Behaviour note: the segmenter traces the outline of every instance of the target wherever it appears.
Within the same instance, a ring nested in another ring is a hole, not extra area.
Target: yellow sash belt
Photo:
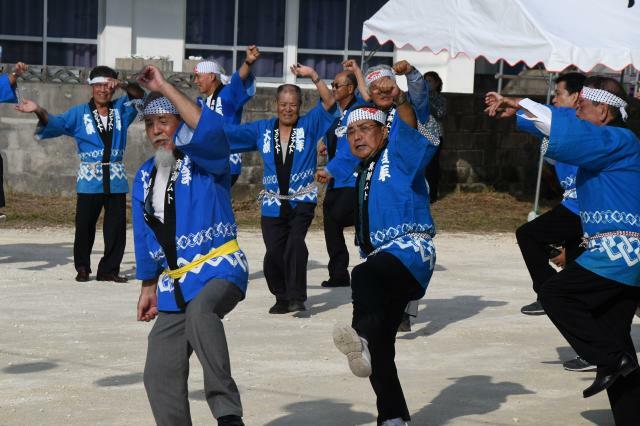
[[[214,247],[209,253],[177,269],[173,270],[168,269],[164,270],[164,273],[174,280],[180,278],[188,272],[198,266],[213,258],[234,253],[240,249],[236,239],[229,241],[218,247]]]

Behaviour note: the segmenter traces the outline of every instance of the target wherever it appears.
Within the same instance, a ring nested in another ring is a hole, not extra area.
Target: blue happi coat
[[[550,160],[550,163],[554,166],[559,183],[563,190],[563,197],[561,204],[573,213],[577,215],[579,214],[578,200],[576,186],[576,179],[578,170],[577,166],[559,161]],[[535,126],[534,121],[523,118],[524,112],[520,110],[517,115],[517,129],[533,134],[542,139],[547,138]]]
[[[319,101],[317,106],[304,116],[300,116],[297,123],[292,130],[290,144],[288,148],[294,154],[290,177],[288,194],[294,194],[314,183],[317,162],[316,143],[324,135],[333,122],[335,106],[327,112]],[[225,132],[229,141],[232,152],[243,152],[258,150],[263,159],[263,182],[265,190],[279,194],[279,187],[276,168],[275,155],[282,155],[276,152],[273,137],[276,118],[266,120],[260,120],[240,125],[225,125]],[[268,217],[280,217],[281,200],[267,196],[262,198],[262,215]],[[312,192],[298,196],[289,202],[292,208],[299,202],[317,203],[317,187]]]
[[[352,154],[346,133],[348,118],[351,111],[366,104],[366,102],[357,94],[353,102],[344,112],[337,109],[334,115],[335,121],[325,136],[325,140],[328,152],[335,149],[335,155],[327,161],[325,168],[333,177],[332,186],[334,188],[354,187],[356,178],[355,170],[360,160]],[[335,148],[330,146],[335,143]]]
[[[241,79],[237,71],[232,76],[228,85],[224,85],[215,96],[214,104],[208,106],[216,111],[219,115],[223,116],[226,122],[233,124],[240,124],[244,105],[254,96],[256,89],[254,76],[251,74],[244,80]],[[241,154],[236,153],[232,153],[229,158],[231,170],[231,175],[240,175],[242,168],[242,159]],[[206,106],[206,99],[198,96],[197,103],[202,107]]]
[[[183,123],[175,135],[176,146],[185,156],[176,163],[175,171],[170,178],[175,180],[175,212],[177,265],[180,267],[208,253],[214,248],[236,238],[237,228],[230,200],[229,147],[222,130],[223,119],[213,111],[204,108],[195,132]],[[141,280],[152,280],[160,275],[158,282],[158,309],[162,311],[180,311],[176,302],[173,280],[161,272],[169,267],[165,254],[153,231],[144,218],[145,200],[153,195],[149,184],[154,167],[154,161],[152,157],[143,164],[136,174],[132,191],[132,209],[134,232],[136,264],[136,277]],[[215,278],[228,280],[245,292],[248,279],[248,265],[243,251],[238,251],[232,254],[213,258],[187,273],[178,281],[185,303],[194,298],[209,280]]]
[[[2,74],[0,77],[0,103],[17,103],[18,101],[15,90],[15,88],[11,86],[8,75]]]
[[[102,165],[105,146],[96,127],[96,123],[88,103],[77,105],[59,115],[49,114],[47,126],[39,125],[36,131],[36,138],[40,140],[64,135],[76,138],[77,152],[80,158],[80,163],[77,175],[77,193],[103,193],[103,170]],[[111,143],[110,167],[110,193],[128,193],[128,185],[126,173],[123,161],[127,138],[127,129],[137,115],[137,111],[133,105],[129,104],[130,99],[127,95],[113,100],[113,109],[114,113]]]
[[[547,145],[543,147],[547,157],[579,167],[576,184],[578,194],[579,212],[585,237],[608,232],[623,231],[640,232],[640,140],[632,131],[624,128],[609,126],[597,126],[577,118],[572,109],[551,107],[552,114],[550,134]],[[640,287],[640,238],[619,235],[598,238],[589,242],[587,250],[577,258],[578,264],[596,274],[623,284]]]
[[[437,150],[437,146],[430,142],[416,130],[409,126],[396,115],[392,122],[387,145],[374,157],[369,161],[360,165],[357,182],[358,198],[356,237],[363,255],[384,251],[397,257],[421,285],[426,289],[435,265],[435,249],[431,237],[435,235],[435,227],[430,213],[428,189],[424,175],[425,168]],[[364,198],[366,176],[371,171],[370,188],[367,199]]]

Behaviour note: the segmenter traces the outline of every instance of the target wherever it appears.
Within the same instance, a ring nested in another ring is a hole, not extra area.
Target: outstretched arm
[[[370,98],[364,77],[363,73],[357,62],[357,61],[351,59],[341,62],[345,70],[353,72],[356,77],[358,84],[358,90],[361,96],[365,101],[369,102]]]
[[[260,53],[259,49],[254,45],[249,45],[246,50],[246,57],[244,62],[238,70],[238,74],[241,80],[246,80],[251,73],[251,68],[254,63],[259,59]]]
[[[165,80],[160,70],[153,66],[146,66],[139,75],[138,80],[141,85],[151,91],[157,91],[170,100],[177,110],[182,119],[190,128],[195,129],[201,116],[201,108],[192,100],[170,83]]]
[[[317,72],[313,68],[297,63],[290,67],[291,72],[298,77],[309,77],[315,85],[322,100],[323,106],[325,110],[328,110],[336,103],[331,92],[324,81],[319,76]]]
[[[43,108],[33,101],[27,99],[23,99],[23,101],[15,106],[15,109],[21,112],[26,113],[34,113],[39,120],[39,125],[46,126],[48,123],[49,115],[46,109]]]
[[[11,86],[15,87],[15,86],[17,82],[17,78],[21,76],[22,74],[28,70],[28,65],[22,62],[17,62],[14,68],[14,69],[8,76]]]

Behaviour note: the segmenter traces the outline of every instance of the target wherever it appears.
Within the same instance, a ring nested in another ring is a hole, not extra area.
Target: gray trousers
[[[242,407],[238,389],[231,375],[229,356],[222,318],[233,309],[244,296],[241,290],[235,285],[225,280],[215,279],[209,281],[196,298],[190,301],[184,313],[159,313],[154,325],[148,337],[148,349],[144,373],[144,384],[155,420],[158,425],[192,425],[191,420],[187,384],[188,380],[190,355],[195,352],[203,368],[205,395],[208,404],[215,418],[230,415],[242,416]]]

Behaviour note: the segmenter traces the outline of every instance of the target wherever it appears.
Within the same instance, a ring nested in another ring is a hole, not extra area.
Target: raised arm
[[[21,76],[22,74],[28,70],[28,65],[22,62],[17,62],[14,68],[14,69],[8,76],[11,86],[15,87],[17,82],[17,78]]]
[[[426,123],[428,120],[430,112],[429,97],[429,87],[427,82],[418,70],[405,60],[402,60],[394,64],[393,68],[396,75],[403,75],[406,77],[408,90],[407,92],[409,101],[416,113],[417,119],[420,123]]]
[[[182,119],[190,128],[195,129],[201,116],[201,108],[192,100],[169,82],[165,80],[160,70],[153,66],[146,66],[141,72],[138,80],[141,85],[151,91],[157,91],[170,100],[177,110]]]
[[[342,62],[342,64],[345,70],[353,72],[356,77],[358,84],[358,90],[363,100],[369,102],[370,98],[363,73],[356,60],[349,59]]]
[[[249,45],[246,50],[246,57],[244,62],[238,70],[238,74],[241,80],[246,80],[250,76],[251,72],[251,68],[254,63],[259,59],[260,53],[259,48],[255,45]]]
[[[319,76],[317,72],[313,68],[297,63],[290,67],[291,72],[298,77],[309,77],[315,85],[322,100],[323,106],[325,110],[328,110],[336,103],[331,92],[324,81]]]

